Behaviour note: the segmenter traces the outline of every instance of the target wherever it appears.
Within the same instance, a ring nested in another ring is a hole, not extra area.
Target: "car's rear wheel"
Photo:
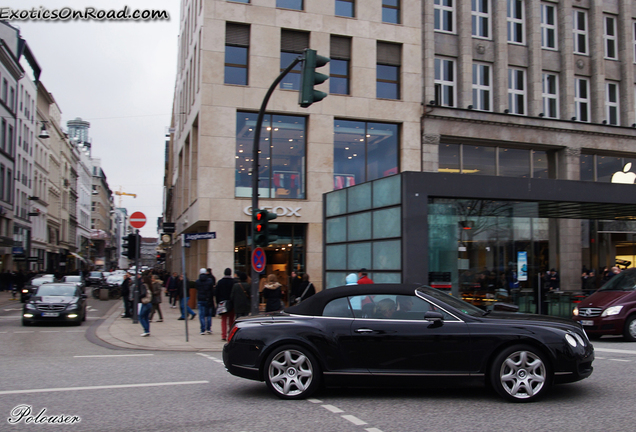
[[[265,363],[265,381],[272,392],[277,396],[283,399],[302,399],[311,395],[318,387],[320,382],[321,374],[320,368],[316,359],[306,348],[294,345],[289,345],[276,348],[268,357]]]
[[[627,341],[636,342],[636,315],[632,315],[626,320],[624,329],[623,334],[624,337]]]
[[[490,375],[490,380],[493,387],[501,396],[511,401],[520,402],[527,402],[536,400],[548,390],[551,380],[551,370],[542,353],[537,349],[528,345],[517,345],[505,349],[497,355],[491,366]]]

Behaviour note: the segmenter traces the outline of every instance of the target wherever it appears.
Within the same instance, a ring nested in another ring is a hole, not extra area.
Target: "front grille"
[[[66,306],[65,304],[39,304],[36,306],[37,310],[46,312],[49,311],[61,311],[65,310]]]
[[[600,316],[602,312],[602,308],[579,308],[579,317],[583,318],[590,317],[596,317]]]

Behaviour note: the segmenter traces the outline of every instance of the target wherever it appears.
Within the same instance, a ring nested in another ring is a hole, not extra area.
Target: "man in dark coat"
[[[221,315],[222,335],[222,340],[226,340],[228,330],[232,325],[234,321],[234,311],[230,301],[230,296],[235,280],[231,275],[233,273],[229,267],[224,270],[224,277],[219,280],[216,285],[216,297],[217,305],[226,300],[227,312]]]
[[[213,287],[212,280],[207,273],[206,268],[201,268],[199,277],[196,282],[197,295],[197,299],[199,312],[201,335],[212,334],[211,325],[211,320],[212,316],[210,304],[210,300],[213,295]]]
[[[132,306],[131,302],[129,298],[130,294],[130,288],[131,282],[129,273],[124,274],[124,279],[121,285],[121,295],[123,300],[124,306],[124,312],[122,315],[123,318],[132,318]]]

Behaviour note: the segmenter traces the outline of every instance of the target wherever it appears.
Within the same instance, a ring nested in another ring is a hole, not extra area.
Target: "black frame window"
[[[350,72],[351,50],[351,38],[332,35],[330,43],[330,56],[331,60],[329,64],[330,68],[330,75],[329,82],[331,94],[337,94],[346,95],[350,94]]]
[[[309,48],[309,33],[283,29],[281,32],[281,46],[280,69],[281,72],[287,68],[298,56],[302,54],[304,49]],[[299,63],[283,78],[280,84],[280,89],[291,90],[300,90],[301,64]]]
[[[376,85],[376,98],[381,99],[400,99],[400,85],[401,63],[401,45],[392,43],[380,42],[378,40],[377,45]]]
[[[250,29],[249,25],[230,23],[226,23],[225,68],[225,76],[224,80],[225,84],[248,85],[248,66]]]
[[[335,16],[348,17],[355,17],[355,0],[335,0]]]
[[[400,0],[382,0],[382,22],[386,23],[399,24],[401,23],[400,16],[400,8],[401,10]]]

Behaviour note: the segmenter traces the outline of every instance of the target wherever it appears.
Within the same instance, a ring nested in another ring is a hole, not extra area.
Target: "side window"
[[[332,317],[353,318],[353,314],[350,307],[349,303],[346,297],[333,300],[326,305],[323,311],[322,316],[327,317]]]
[[[390,295],[380,294],[371,296],[355,296],[348,298],[355,318],[409,320],[418,321],[424,321],[424,314],[429,311],[434,311],[442,313],[444,320],[453,321],[457,319],[432,304],[414,295]]]

